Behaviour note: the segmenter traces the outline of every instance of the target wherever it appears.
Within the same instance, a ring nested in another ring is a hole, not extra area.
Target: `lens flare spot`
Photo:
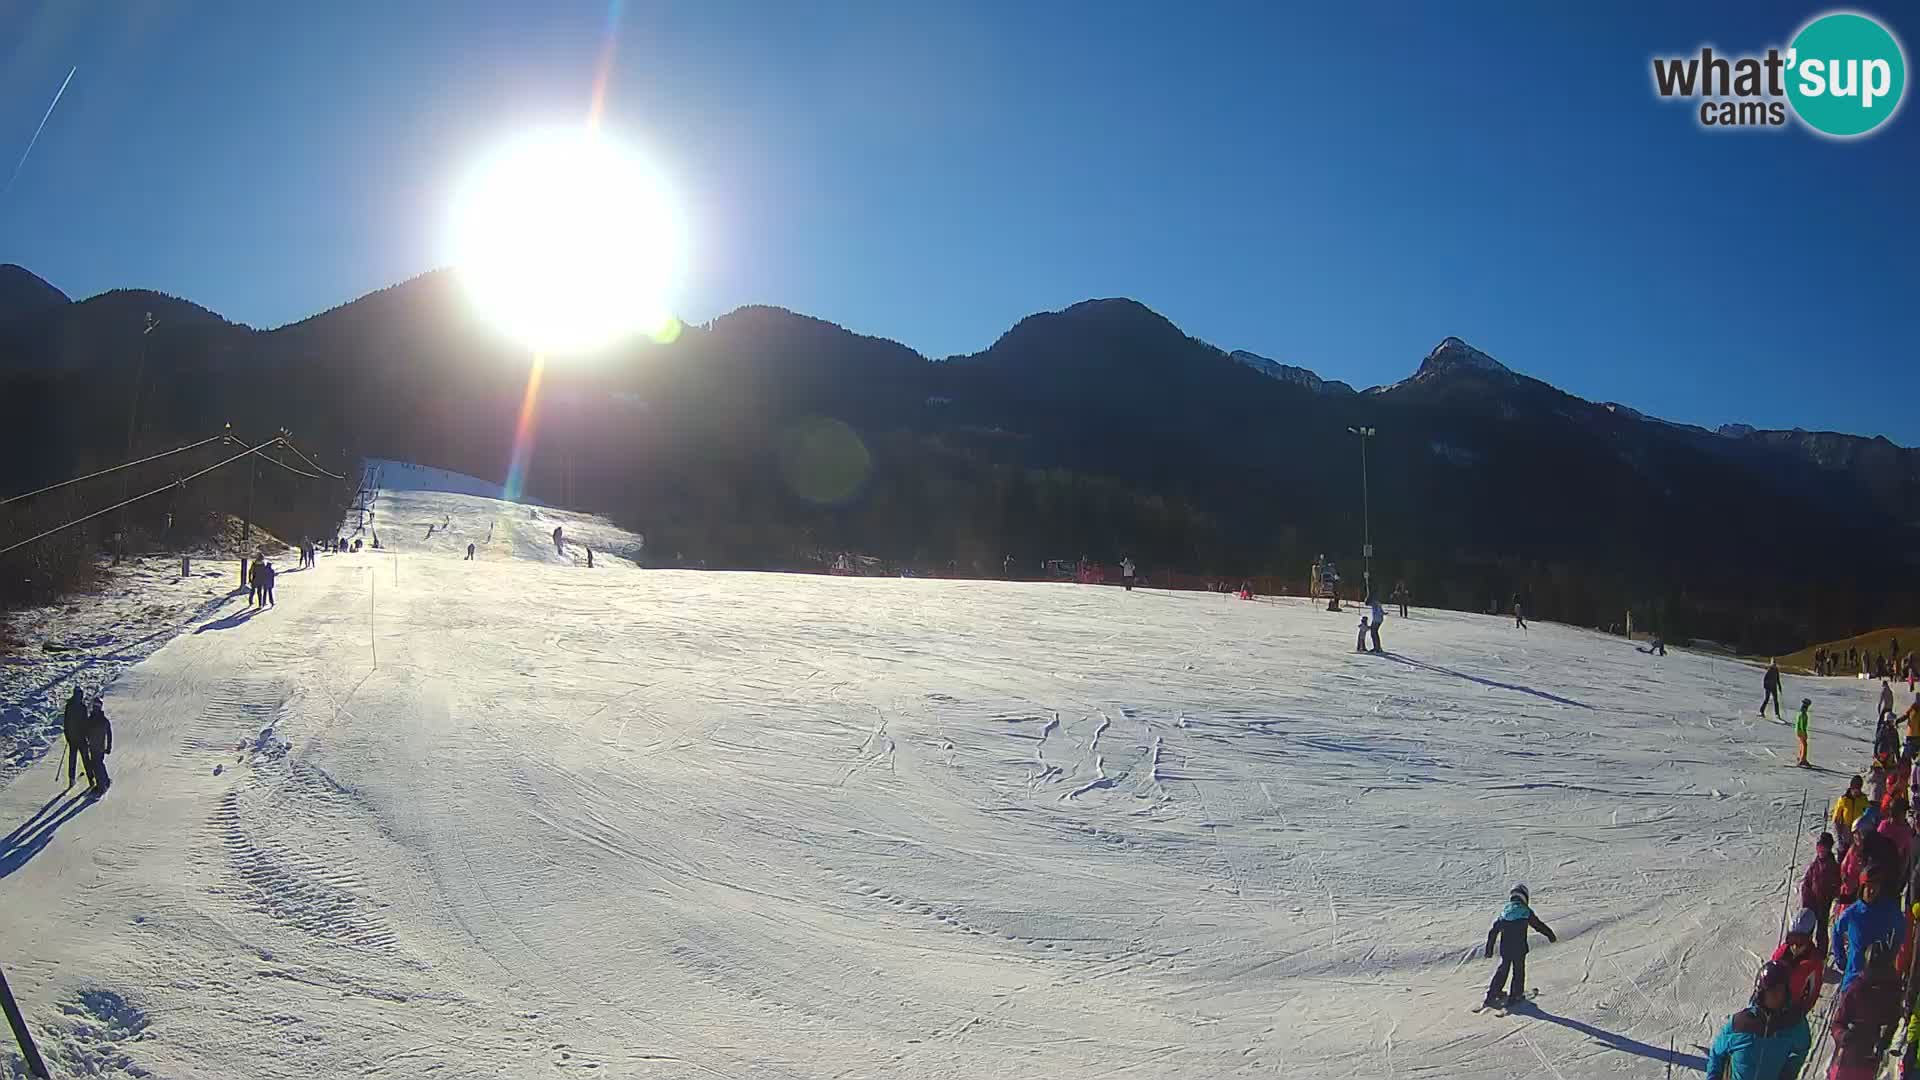
[[[779,461],[782,475],[790,491],[802,498],[820,505],[842,505],[854,499],[864,489],[872,470],[871,455],[857,433],[844,422],[832,418],[808,417],[784,431],[780,444]]]

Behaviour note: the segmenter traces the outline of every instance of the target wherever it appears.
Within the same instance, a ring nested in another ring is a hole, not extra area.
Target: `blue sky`
[[[1449,333],[1567,390],[1689,422],[1842,429],[1920,446],[1920,278],[1919,117],[1911,103],[1879,135],[1846,144],[1788,131],[1708,133],[1687,105],[1654,99],[1649,57],[1781,45],[1823,5],[1489,4],[864,3],[714,3],[624,4],[606,123],[650,149],[691,209],[694,255],[682,316],[698,322],[745,303],[777,303],[940,355],[983,349],[1020,316],[1094,296],[1133,296],[1217,346],[1249,349],[1359,385],[1398,380]],[[374,2],[274,5],[19,0],[0,6],[0,166],[9,172],[69,67],[80,69],[0,208],[0,261],[19,261],[77,297],[121,286],[156,287],[259,327],[286,323],[446,262],[444,206],[465,162],[519,128],[584,116],[610,11],[605,3]],[[1913,58],[1920,16],[1888,4],[1862,8],[1894,26]]]

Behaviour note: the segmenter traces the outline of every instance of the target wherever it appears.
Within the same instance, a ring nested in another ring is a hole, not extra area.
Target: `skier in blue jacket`
[[[1832,935],[1837,955],[1845,956],[1845,967],[1839,990],[1844,991],[1865,969],[1869,947],[1882,943],[1891,950],[1897,950],[1903,940],[1906,926],[1896,890],[1889,889],[1883,879],[1884,870],[1876,866],[1869,871],[1859,899],[1849,906],[1834,923]]]
[[[1501,961],[1489,986],[1484,1006],[1497,1008],[1505,1004],[1516,1004],[1525,1000],[1525,975],[1529,928],[1536,930],[1552,941],[1557,941],[1556,934],[1530,909],[1530,895],[1526,884],[1516,884],[1511,891],[1509,901],[1493,924],[1487,937],[1485,955],[1492,958],[1498,941]],[[1510,994],[1504,993],[1510,970],[1512,977]]]
[[[1705,1071],[1707,1080],[1790,1080],[1798,1075],[1811,1048],[1811,1034],[1805,1015],[1792,1006],[1789,968],[1783,963],[1771,960],[1760,969],[1749,1006],[1732,1016],[1711,1045]]]

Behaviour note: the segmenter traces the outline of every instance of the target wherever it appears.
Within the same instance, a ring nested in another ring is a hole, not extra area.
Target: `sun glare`
[[[664,182],[642,157],[604,135],[584,128],[574,131],[547,131],[513,141],[481,161],[458,191],[452,216],[452,244],[455,266],[477,311],[489,322],[535,351],[558,354],[587,352],[639,334],[668,335],[674,324],[671,305],[682,275],[685,252],[683,225]]]

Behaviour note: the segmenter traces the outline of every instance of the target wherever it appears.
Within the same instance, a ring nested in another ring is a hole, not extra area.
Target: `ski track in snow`
[[[553,550],[552,524],[608,553],[628,549],[606,522],[462,493],[383,490],[374,507],[383,546],[281,578],[278,608],[216,632],[180,634],[109,685],[116,785],[100,805],[76,803],[26,750],[0,796],[1,957],[59,1075],[297,1078],[356,1075],[707,1077],[1660,1077],[1670,1039],[1686,1057],[1747,994],[1754,959],[1773,942],[1795,827],[1814,828],[1843,777],[1781,768],[1755,748],[1792,737],[1753,719],[1758,670],[1685,651],[1653,659],[1612,638],[1542,623],[1522,637],[1501,619],[1425,611],[1382,628],[1391,657],[1352,654],[1348,621],[1307,604],[1056,585],[649,571]],[[1537,943],[1528,967],[1541,1015],[1468,1015],[1491,971],[1478,950],[1509,885],[1524,878],[1562,943]],[[1790,693],[1815,697],[1815,760],[1848,770],[1864,757],[1874,684],[1793,678]],[[245,602],[215,600],[196,620],[215,623]]]

